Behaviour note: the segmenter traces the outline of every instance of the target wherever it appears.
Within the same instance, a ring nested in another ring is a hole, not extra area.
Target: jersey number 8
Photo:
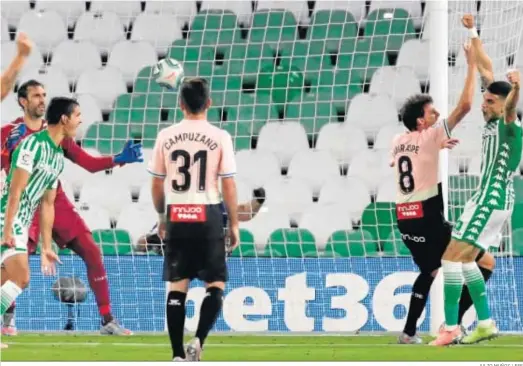
[[[412,172],[413,167],[411,159],[407,156],[401,156],[398,161],[399,179],[399,184],[400,188],[403,193],[411,193],[414,189],[415,186],[413,177]]]

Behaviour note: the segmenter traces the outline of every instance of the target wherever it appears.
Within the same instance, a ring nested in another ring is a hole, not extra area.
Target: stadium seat
[[[16,0],[18,1],[2,1],[1,12],[3,18],[7,20],[9,27],[18,27],[19,21],[23,14],[30,11],[30,1],[22,1]]]
[[[272,122],[267,124],[261,129],[257,145],[257,149],[261,151],[268,151],[274,153],[280,162],[282,168],[287,169],[292,158],[297,152],[309,149],[306,133],[304,127],[297,122],[285,122],[281,123],[277,122]]]
[[[415,27],[421,26],[422,22],[422,12],[421,1],[417,0],[410,1],[400,0],[392,0],[394,1],[386,0],[372,0],[370,6],[369,13],[379,9],[385,9],[398,8],[406,10],[408,13],[409,18],[413,23]]]
[[[343,230],[333,232],[327,243],[324,254],[325,257],[361,257],[378,256],[378,246],[376,242],[369,232],[362,230],[355,231]]]
[[[250,25],[253,9],[251,3],[247,1],[237,0],[203,0],[200,11],[204,11],[227,10],[232,11],[237,17],[239,22],[246,26]]]
[[[395,202],[397,193],[397,185],[396,181],[393,175],[389,181],[389,179],[385,180],[378,186],[376,200],[375,202]]]
[[[336,0],[322,0],[315,2],[313,13],[313,18],[317,11],[328,10],[344,10],[351,13],[356,21],[356,22],[360,23],[365,19],[366,13],[366,1],[362,0],[345,1],[341,2]]]
[[[252,200],[253,196],[253,189],[254,187],[249,183],[251,182],[239,180],[236,180],[237,194],[239,204],[240,203],[249,202]]]
[[[477,155],[471,158],[468,164],[468,168],[467,173],[471,175],[478,175],[478,177],[481,173],[481,162],[482,158],[481,155]]]
[[[149,43],[154,46],[158,54],[163,57],[167,53],[172,42],[183,38],[182,32],[183,24],[179,22],[175,15],[168,13],[141,13],[136,18],[133,24],[133,28],[131,38],[134,41],[144,41]]]
[[[384,126],[398,123],[398,112],[395,104],[392,99],[385,95],[373,95],[365,93],[355,96],[350,102],[343,125],[349,132],[354,127],[359,127],[367,134],[367,138],[373,139],[378,131]]]
[[[324,184],[320,192],[318,204],[324,206],[334,204],[344,204],[347,208],[352,218],[355,219],[360,217],[363,211],[371,201],[371,198],[369,190],[363,181],[359,179],[351,177],[339,177],[341,178],[331,180]]]
[[[391,149],[393,139],[396,135],[407,132],[407,130],[401,121],[400,123],[395,123],[382,127],[379,131],[374,142],[373,148],[378,149]]]
[[[452,132],[452,136],[460,140],[460,142],[453,150],[453,154],[460,156],[463,159],[469,159],[475,156],[480,154],[481,150],[482,132],[482,126],[477,124],[476,121],[476,125],[472,124],[466,125],[458,125]]]
[[[140,1],[119,1],[97,0],[91,0],[90,12],[112,12],[116,14],[120,17],[121,22],[127,27],[132,23],[137,15],[141,13],[141,6]]]
[[[318,255],[315,243],[315,238],[308,230],[300,229],[296,229],[279,229],[273,232],[270,237],[264,253],[265,256],[272,257],[300,258],[307,257],[317,257]]]
[[[281,177],[275,177],[264,185],[267,199],[265,204],[270,210],[274,209],[278,209],[288,213],[291,221],[296,222],[300,221],[301,213],[309,208],[313,203],[313,192],[309,185],[301,179]]]
[[[120,230],[93,230],[92,234],[95,241],[100,247],[103,255],[126,255],[131,254],[132,250],[132,240],[129,234],[126,230]]]
[[[85,184],[81,189],[79,202],[88,206],[92,205],[102,207],[108,212],[112,220],[116,220],[121,212],[122,208],[131,202],[131,193],[128,187],[122,186],[122,180],[118,180],[102,172],[94,175],[95,179],[90,179],[90,184]],[[123,169],[130,168],[128,167],[136,164],[130,164]],[[103,186],[103,190],[99,188]]]
[[[18,86],[25,82],[32,79],[39,81],[44,85],[47,93],[47,99],[49,100],[54,97],[68,95],[70,92],[69,84],[67,78],[61,69],[52,67],[45,69],[26,69],[18,79]]]
[[[164,14],[174,14],[180,24],[188,23],[189,24],[197,13],[197,6],[195,1],[187,1],[175,2],[167,0],[160,1],[150,1],[146,2],[145,12],[148,12]]]
[[[383,254],[386,256],[393,256],[391,257],[400,256],[410,256],[411,254],[409,250],[401,238],[401,233],[396,228],[389,236],[383,245]]]
[[[134,203],[130,203],[122,209],[117,221],[117,228],[127,230],[130,234],[134,243],[141,236],[149,232],[156,223],[157,219],[157,214],[153,206],[149,204]]]
[[[74,203],[76,199],[72,185],[67,181],[62,179],[60,179],[60,184],[62,188],[62,189],[66,195],[66,196],[70,201],[70,202]]]
[[[128,125],[107,123],[95,123],[90,126],[85,133],[85,137],[82,141],[83,146],[87,148],[95,148],[103,154],[115,154],[121,151],[127,139],[132,135]],[[136,136],[138,139],[140,136]]]
[[[238,21],[237,17],[234,13],[227,10],[209,10],[207,11],[201,11],[193,20],[190,28],[189,37],[189,42],[194,44],[211,45],[221,44],[228,45],[242,42],[241,30],[238,25]]]
[[[132,85],[135,78],[142,68],[149,65],[153,65],[158,61],[155,49],[147,42],[140,41],[136,42],[130,41],[122,41],[114,45],[108,58],[107,66],[112,66],[119,69],[122,73],[124,80],[128,85]]]
[[[91,173],[77,165],[73,163],[69,160],[65,158],[64,169],[60,178],[61,179],[67,181],[71,186],[75,195],[79,196],[81,189],[86,182],[90,179]]]
[[[403,43],[410,39],[416,38],[416,35],[413,22],[409,16],[408,12],[400,8],[387,8],[385,9],[382,8],[371,11],[368,15],[364,30],[364,36],[371,36],[377,41],[385,42],[387,51],[399,51]]]
[[[512,241],[513,249],[512,254],[516,256],[523,256],[523,229],[512,230]]]
[[[309,24],[309,11],[307,1],[303,0],[292,1],[286,2],[271,0],[257,0],[257,11],[264,10],[270,10],[281,9],[289,11],[293,14],[295,19],[299,21],[299,23],[304,24]]]
[[[389,166],[390,160],[390,149],[384,149],[380,150],[372,150],[362,151],[353,158],[348,171],[348,176],[362,179],[366,184],[370,191],[374,194],[379,184],[386,179],[390,179],[394,174],[394,169]]]
[[[114,108],[110,113],[109,118],[109,122],[128,124],[128,123],[140,125],[144,123],[153,124],[157,124],[161,119],[161,102],[162,101],[150,94],[123,94],[118,96],[114,104]]]
[[[7,124],[13,121],[17,118],[23,115],[21,108],[17,102],[16,95],[10,93],[1,103],[1,115],[0,113],[2,125]]]
[[[249,35],[248,42],[262,44],[262,43],[275,44],[284,41],[294,41],[297,37],[297,22],[292,12],[280,10],[258,10],[254,12],[253,19]]]
[[[404,43],[400,49],[396,65],[399,67],[405,67],[412,68],[414,71],[418,80],[422,82],[428,82],[429,74],[429,59],[430,55],[428,42],[416,39],[412,39]]]
[[[201,59],[211,60],[212,62],[223,57],[223,61],[228,61],[231,75],[241,75],[244,80],[251,80],[254,82],[258,76],[260,71],[268,69],[273,70],[275,61],[276,51],[270,45],[260,44],[241,43],[229,46],[225,45],[219,45],[211,52],[201,51]]]
[[[15,56],[17,52],[17,47],[15,41],[9,42],[1,42],[1,66],[2,72],[8,67]],[[40,68],[43,64],[43,57],[39,50],[37,46],[34,46],[22,69],[25,70],[35,68]]]
[[[243,150],[236,152],[237,177],[242,180],[251,182],[252,187],[261,187],[270,181],[281,176],[281,169],[280,164],[275,155],[270,152],[265,151],[261,151],[257,149],[253,150]]]
[[[269,120],[278,120],[279,116],[278,111],[275,106],[271,101],[268,95],[264,94],[253,94],[241,93],[238,105],[225,107],[227,114],[227,122],[232,122],[242,124],[246,126],[246,130],[253,136],[258,136],[261,129]]]
[[[107,210],[102,207],[93,204],[91,205],[77,204],[77,211],[82,218],[85,222],[88,227],[92,230],[103,229],[108,229],[111,227],[111,223],[110,216]]]
[[[285,228],[290,228],[290,224],[288,214],[285,212],[277,210],[262,210],[251,220],[246,222],[240,222],[240,228],[250,231],[253,236],[256,249],[257,252],[263,252],[271,233],[275,230]]]
[[[361,222],[361,229],[368,231],[372,236],[372,237],[381,242],[388,240],[390,235],[396,226],[397,219],[396,218],[396,210],[394,202],[376,202],[374,203],[370,203],[365,209],[362,215]]]
[[[84,72],[79,77],[76,87],[76,94],[92,94],[97,100],[100,107],[104,112],[109,111],[114,101],[119,94],[127,93],[127,89],[121,72],[117,69],[112,67],[107,66],[102,69],[91,69]]]
[[[336,158],[338,163],[344,167],[348,166],[355,155],[361,151],[368,149],[366,134],[359,128],[346,129],[342,124],[336,123],[332,123],[324,126],[320,130],[316,144],[316,149],[320,151],[328,151]]]
[[[256,257],[256,249],[253,235],[249,231],[244,229],[240,229],[240,244],[231,254],[232,257]]]
[[[85,71],[94,68],[100,68],[102,63],[99,51],[95,45],[88,41],[81,41],[65,40],[58,45],[54,50],[50,66],[59,68],[64,71],[70,83],[74,83],[84,70]]]
[[[86,10],[86,6],[85,2],[81,1],[52,1],[47,0],[43,1],[36,1],[35,8],[36,11],[55,11],[61,16],[63,21],[67,27],[72,28],[75,24],[79,16]]]
[[[91,41],[97,46],[98,46],[102,54],[107,54],[115,43],[121,40],[125,39],[124,28],[117,14],[110,12],[95,13],[93,12],[86,12],[80,16],[75,27],[74,40]]]
[[[314,10],[315,11],[311,19],[311,23],[307,31],[307,35],[306,39],[313,45],[321,46],[324,42],[328,51],[336,52],[339,48],[340,40],[348,38],[357,37],[358,33],[358,24],[351,13],[345,10],[327,9]]]
[[[300,220],[299,225],[300,229],[307,229],[313,234],[316,240],[316,244],[318,251],[322,252],[325,248],[329,237],[335,232],[339,230],[348,230],[352,229],[352,220],[346,205],[342,204],[338,204],[321,206],[317,204],[311,206],[308,210],[304,212]]]
[[[309,93],[304,93],[301,98],[286,105],[285,118],[289,120],[299,120],[300,122],[305,128],[308,135],[316,138],[321,128],[327,124],[331,123],[337,123],[337,112],[330,101],[318,101],[316,95]]]
[[[479,176],[471,175],[451,175],[449,178],[449,201],[453,203],[451,204],[463,206],[475,192],[480,182]]]
[[[461,171],[465,171],[468,169],[469,161],[468,159],[464,159],[459,155],[454,154],[451,150],[451,152],[448,158],[448,165],[447,170],[448,174],[457,175],[459,175]]]
[[[141,186],[150,181],[150,176],[147,171],[147,167],[148,161],[143,163],[128,164],[121,167],[117,167],[113,168],[112,173],[113,179],[122,183],[119,184],[122,188],[126,186],[133,194],[138,194]]]
[[[369,93],[374,94],[387,94],[395,101],[397,110],[400,110],[406,99],[414,94],[419,94],[421,90],[420,84],[413,70],[409,68],[386,66],[377,70],[374,74],[371,81]]]
[[[309,185],[313,192],[314,196],[317,197],[322,186],[331,179],[336,179],[340,177],[340,168],[335,158],[327,151],[311,150],[300,151],[295,154],[290,162],[287,175],[292,178],[297,178],[302,180]],[[314,174],[311,174],[311,169],[314,170]]]
[[[27,34],[44,55],[51,53],[54,47],[67,38],[67,29],[65,24],[60,15],[54,11],[48,11],[42,12],[33,11],[25,13],[21,18],[17,29],[17,34],[23,32]]]
[[[93,124],[98,121],[102,121],[102,114],[99,106],[96,100],[93,96],[88,94],[84,94],[77,97],[77,101],[78,101],[81,107],[82,118],[81,116],[82,124],[78,128],[76,138],[77,140],[81,140],[84,136],[88,128]]]
[[[1,33],[0,40],[2,42],[9,42],[10,40],[10,35],[8,27],[7,20],[2,17],[0,20]]]

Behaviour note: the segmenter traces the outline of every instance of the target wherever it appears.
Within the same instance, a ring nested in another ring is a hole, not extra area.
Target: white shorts
[[[28,228],[22,226],[16,219],[13,225],[13,236],[15,243],[15,247],[9,248],[5,247],[1,247],[0,264],[3,264],[6,259],[15,255],[24,253],[27,254],[28,232]],[[2,225],[0,225],[3,233],[3,217],[2,220]]]
[[[456,224],[452,233],[452,238],[460,241],[469,243],[484,250],[488,250],[491,247],[499,248],[502,238],[502,232],[505,222],[511,217],[512,210],[504,210],[494,209],[486,205],[477,204],[471,201],[468,201],[462,214]]]

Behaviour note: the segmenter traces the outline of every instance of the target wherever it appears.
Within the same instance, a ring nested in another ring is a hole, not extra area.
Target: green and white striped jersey
[[[62,148],[56,145],[49,135],[47,130],[30,135],[22,141],[13,153],[12,157],[10,170],[2,190],[0,205],[0,217],[3,225],[4,217],[7,206],[9,190],[15,168],[23,169],[30,173],[30,177],[27,185],[22,194],[18,211],[15,217],[15,221],[28,228],[44,194],[47,189],[56,189],[58,185],[58,177],[63,170],[64,166],[64,156]]]
[[[505,125],[504,117],[500,119],[488,122],[483,129],[482,144],[481,180],[477,191],[471,198],[476,204],[487,206],[492,209],[507,210],[512,210],[514,203],[514,198],[513,177],[518,168],[522,154],[522,128],[520,120]]]

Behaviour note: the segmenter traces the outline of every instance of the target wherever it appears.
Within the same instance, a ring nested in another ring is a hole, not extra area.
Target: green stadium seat
[[[383,245],[383,254],[387,256],[407,256],[411,255],[409,250],[401,238],[401,233],[396,228],[389,236]]]
[[[121,151],[125,143],[130,137],[130,126],[123,124],[117,124],[98,122],[89,126],[82,141],[82,146],[85,148],[93,148],[98,150],[102,154],[115,154]]]
[[[164,88],[156,83],[152,73],[153,66],[147,66],[140,70],[135,80],[133,90],[136,93],[162,93]]]
[[[272,103],[270,98],[267,94],[241,93],[236,108],[231,103],[229,106],[225,107],[227,115],[227,123],[232,122],[242,124],[247,126],[247,130],[242,128],[242,131],[248,131],[250,135],[258,135],[261,128],[266,124],[268,120],[278,120],[279,116],[278,111]]]
[[[271,257],[291,257],[295,258],[308,257],[317,257],[317,251],[314,237],[308,230],[302,229],[280,229],[273,232],[270,237],[264,255]]]
[[[59,248],[58,255],[71,255],[75,254],[71,249],[67,248],[61,248],[60,250]]]
[[[378,246],[376,241],[368,231],[349,231],[341,230],[332,234],[327,243],[324,254],[325,257],[357,257],[378,256]]]
[[[396,226],[396,212],[395,203],[391,202],[375,202],[368,205],[363,212],[361,222],[361,229],[368,231],[376,239],[381,242],[386,241],[395,228]]]
[[[514,205],[514,209],[512,215],[512,229],[514,230],[519,229],[523,229],[523,203],[517,203]]]
[[[228,122],[229,121],[221,123],[221,128],[227,131],[231,135],[235,151],[247,149],[251,149],[251,127],[249,123],[235,122],[234,121]]]
[[[161,119],[161,99],[149,94],[140,94],[136,95],[126,94],[122,94],[117,99],[115,103],[114,109],[110,112],[109,121],[115,123],[121,123],[125,124],[130,123],[158,123]]]
[[[255,79],[260,70],[267,68],[274,69],[276,51],[267,44],[252,44],[235,44],[231,46],[219,46],[219,57],[223,56],[223,60],[229,62],[229,70],[231,75],[241,75],[244,80],[255,82]]]
[[[337,68],[349,71],[351,75],[351,83],[357,83],[361,84],[370,81],[375,71],[380,67],[389,65],[389,60],[384,47],[379,42],[370,37],[364,37],[356,41],[355,39],[343,39],[337,60]]]
[[[208,110],[207,117],[208,121],[217,126],[220,127],[222,119],[222,107],[218,105],[214,105]],[[183,113],[179,107],[175,109],[170,109],[168,113],[168,121],[171,123],[180,122],[183,118]]]
[[[270,94],[272,100],[276,105],[278,109],[283,111],[285,104],[295,99],[300,97],[304,89],[305,82],[302,71],[295,67],[282,63],[274,69],[271,67],[263,70],[258,74],[257,88],[257,92],[261,93]]]
[[[449,200],[452,205],[459,205],[464,206],[468,200],[475,192],[479,184],[480,180],[478,176],[472,175],[453,175],[449,177]]]
[[[325,48],[331,52],[336,52],[339,48],[339,43],[341,39],[358,36],[358,25],[351,13],[343,10],[319,10],[314,13],[311,19],[311,23],[307,31],[307,38],[311,43],[312,45],[325,43]]]
[[[254,238],[252,233],[245,229],[240,229],[240,244],[231,254],[232,257],[256,257],[256,250],[254,242]]]
[[[519,176],[514,178],[514,183],[515,199],[515,203],[523,203],[523,177]]]
[[[126,255],[131,254],[132,250],[132,240],[128,232],[124,230],[116,229],[118,230],[93,230],[92,234],[94,239],[97,244],[101,246],[102,251],[103,255]]]
[[[519,256],[523,256],[523,228],[518,228],[520,229],[514,230],[512,232],[512,239],[513,251],[513,255]]]
[[[276,44],[282,41],[292,41],[297,39],[297,23],[293,14],[289,11],[277,10],[262,10],[254,12],[251,27],[249,34],[248,43],[259,43]]]
[[[230,11],[222,10],[210,10],[206,11],[202,11],[197,15],[195,17],[190,28],[189,39],[191,43],[195,43],[205,45],[226,44],[230,44],[242,42],[241,32],[236,15]]]
[[[409,15],[407,11],[399,8],[393,9],[378,9],[373,11],[368,15],[364,30],[364,35],[373,37],[378,42],[385,42],[387,50],[398,52],[404,42],[410,39],[416,38],[416,34],[413,22],[409,19]]]
[[[351,84],[349,85],[344,85],[324,86],[312,87],[308,94],[315,97],[310,97],[315,99],[319,102],[329,102],[333,106],[335,113],[345,113],[346,109],[347,101],[351,99],[357,95],[363,92],[361,84]]]
[[[330,101],[318,100],[317,94],[305,93],[300,100],[296,100],[288,104],[285,111],[285,118],[289,120],[298,120],[305,128],[307,133],[316,136],[324,125],[333,122],[337,122],[337,112]]]
[[[209,46],[209,48],[198,43],[191,43],[183,39],[174,41],[169,50],[168,57],[178,60],[183,64],[185,76],[195,76],[199,75],[202,68],[208,67],[212,67],[212,63],[214,52],[214,48]]]

